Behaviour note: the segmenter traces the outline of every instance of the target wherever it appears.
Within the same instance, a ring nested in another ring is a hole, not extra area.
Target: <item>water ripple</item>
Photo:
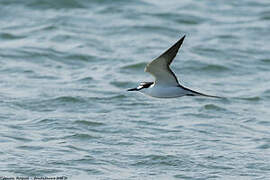
[[[28,177],[41,176],[48,177],[65,176],[69,179],[247,179],[269,179],[269,165],[270,87],[269,49],[270,45],[269,26],[270,4],[268,0],[254,1],[206,1],[198,2],[194,0],[177,1],[147,0],[132,1],[120,0],[60,0],[56,1],[36,0],[21,1],[15,0],[1,0],[0,5],[0,166],[1,176],[24,176]],[[153,77],[143,71],[147,63],[164,51],[174,42],[185,33],[187,37],[172,65],[180,82],[188,87],[223,96],[228,98],[218,99],[199,97],[184,97],[172,99],[164,99],[150,98],[139,93],[130,93],[125,90],[134,86],[140,81],[152,81]]]

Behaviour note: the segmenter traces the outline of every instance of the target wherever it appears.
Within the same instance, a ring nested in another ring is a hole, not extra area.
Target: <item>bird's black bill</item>
[[[138,89],[136,88],[131,88],[133,89],[129,89],[126,91],[138,91]]]

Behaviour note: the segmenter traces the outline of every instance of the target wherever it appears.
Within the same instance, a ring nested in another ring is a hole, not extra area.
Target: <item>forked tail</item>
[[[180,85],[179,86],[189,92],[187,95],[188,96],[202,96],[214,98],[224,98],[219,96],[208,95],[203,93],[197,92],[193,90],[187,88]]]

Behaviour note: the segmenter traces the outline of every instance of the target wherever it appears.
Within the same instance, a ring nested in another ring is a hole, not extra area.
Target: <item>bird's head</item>
[[[154,84],[154,82],[144,82],[140,83],[140,85],[138,87],[129,89],[126,91],[139,91],[145,88],[149,88],[150,86]]]

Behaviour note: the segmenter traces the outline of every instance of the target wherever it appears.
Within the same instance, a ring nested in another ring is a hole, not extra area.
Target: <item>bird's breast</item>
[[[141,92],[145,94],[153,97],[162,98],[171,98],[183,96],[187,94],[187,91],[179,87],[161,87],[153,86],[155,87],[145,89],[144,88]]]

